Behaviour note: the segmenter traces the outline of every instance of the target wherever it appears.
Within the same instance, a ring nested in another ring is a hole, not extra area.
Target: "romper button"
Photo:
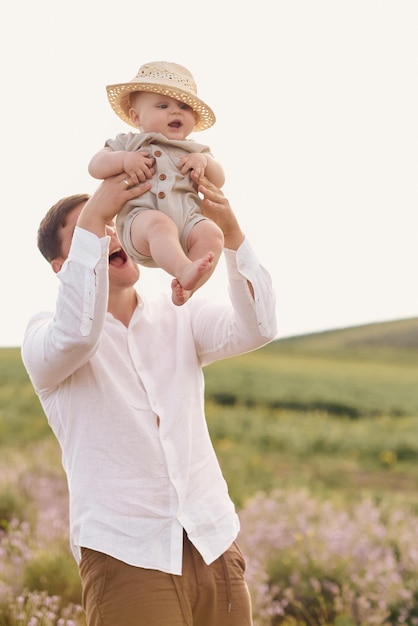
[[[155,158],[156,157],[160,157],[162,153],[160,150],[156,150],[154,153]]]
[[[166,196],[167,195],[163,192],[159,192],[158,194],[158,198],[160,199],[164,199]]]
[[[166,180],[166,175],[164,174],[160,174],[159,177],[160,180]]]

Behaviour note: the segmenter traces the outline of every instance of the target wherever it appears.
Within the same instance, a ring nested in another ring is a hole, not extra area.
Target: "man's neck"
[[[128,328],[129,324],[138,302],[137,295],[135,289],[131,287],[127,289],[118,291],[114,293],[109,293],[108,308],[108,312],[112,314],[115,319],[117,319]]]

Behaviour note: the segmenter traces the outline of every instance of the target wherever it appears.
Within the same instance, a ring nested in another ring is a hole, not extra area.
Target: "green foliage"
[[[418,454],[418,417],[367,417],[357,420],[341,419],[323,412],[310,413],[268,409],[264,407],[221,407],[209,403],[207,407],[208,422],[213,442],[230,489],[231,496],[241,506],[249,496],[260,490],[268,492],[274,488],[307,486],[316,493],[327,493],[337,497],[355,497],[359,491],[372,492],[378,497],[388,496],[398,499],[404,498],[418,508],[418,468],[416,461]]]
[[[27,501],[21,492],[17,492],[15,486],[11,484],[7,485],[0,485],[0,529],[7,530],[10,522],[14,519],[23,519],[26,513]]]
[[[49,428],[40,404],[35,394],[31,383],[21,360],[20,350],[16,348],[0,348],[0,446],[20,445],[41,439],[48,434]]]
[[[59,596],[65,604],[72,603],[81,603],[80,580],[73,556],[69,553],[67,544],[64,546],[57,546],[52,553],[50,545],[47,549],[40,550],[33,554],[31,561],[26,563],[24,573],[23,581],[24,587],[31,591],[37,591],[41,590],[46,591],[49,596]]]

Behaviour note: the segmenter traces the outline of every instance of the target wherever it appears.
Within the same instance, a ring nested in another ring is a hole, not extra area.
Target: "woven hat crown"
[[[128,124],[133,125],[129,117],[130,101],[130,95],[135,92],[143,91],[156,93],[174,98],[189,105],[195,113],[196,119],[194,131],[207,129],[214,124],[216,118],[212,110],[201,100],[197,96],[196,84],[192,75],[188,69],[178,64],[169,62],[150,62],[141,66],[133,79],[127,83],[112,85],[106,87],[109,101],[116,114]]]
[[[142,65],[139,69],[137,74],[132,82],[139,82],[144,83],[148,82],[151,84],[165,85],[169,88],[178,88],[189,92],[194,95],[197,95],[197,87],[192,75],[189,70],[182,66],[174,63],[162,62],[155,62]]]

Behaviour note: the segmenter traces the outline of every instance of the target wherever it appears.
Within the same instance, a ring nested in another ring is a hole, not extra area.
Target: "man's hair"
[[[40,251],[47,260],[49,262],[59,257],[61,253],[61,244],[60,229],[64,227],[66,223],[66,218],[69,212],[79,205],[86,202],[91,197],[87,194],[78,194],[61,199],[51,207],[42,220],[39,226],[37,236],[37,244]]]

